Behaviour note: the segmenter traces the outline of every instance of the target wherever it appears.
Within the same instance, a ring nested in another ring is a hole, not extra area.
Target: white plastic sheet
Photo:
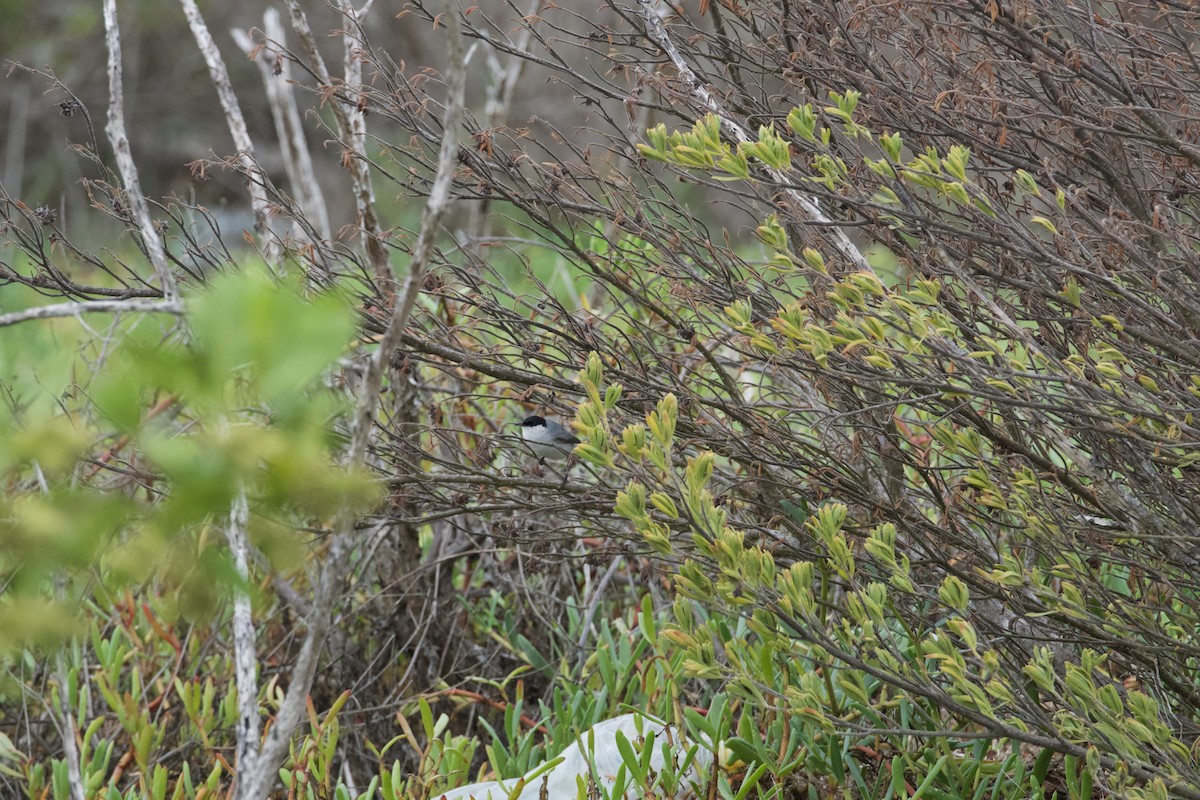
[[[604,797],[612,797],[623,761],[618,745],[618,735],[622,735],[632,744],[634,752],[642,754],[653,733],[653,749],[649,764],[654,773],[661,773],[668,757],[677,772],[686,765],[680,784],[688,789],[675,791],[676,798],[692,796],[689,792],[699,781],[700,770],[712,763],[712,752],[707,746],[686,741],[675,728],[635,713],[630,713],[595,725],[556,758],[562,761],[540,775],[543,765],[531,770],[524,778],[473,784],[436,795],[433,800],[537,800],[543,796],[553,800],[572,800],[578,796],[578,778],[582,777],[586,787],[589,774]],[[646,797],[663,797],[661,790],[648,794],[639,786],[628,786],[623,796],[627,800]]]

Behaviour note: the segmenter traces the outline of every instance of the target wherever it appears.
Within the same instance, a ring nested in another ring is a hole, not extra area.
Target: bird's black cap
[[[540,416],[535,415],[527,417],[519,423],[523,427],[530,427],[543,426],[546,424],[546,420]]]

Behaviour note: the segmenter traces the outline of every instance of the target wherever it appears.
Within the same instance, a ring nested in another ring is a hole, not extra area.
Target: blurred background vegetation
[[[79,184],[80,177],[97,177],[95,168],[73,151],[70,143],[88,140],[86,116],[69,106],[72,97],[49,86],[45,78],[14,66],[51,71],[90,112],[103,154],[110,150],[102,129],[108,92],[101,7],[73,0],[5,0],[0,9],[6,24],[0,32],[0,50],[6,66],[0,89],[0,117],[4,122],[0,185],[32,207],[45,206],[56,209],[79,242],[111,245],[119,228],[101,215],[87,213],[88,199]],[[173,3],[142,0],[122,5],[127,127],[148,196],[177,198],[206,207],[218,218],[230,242],[238,243],[252,219],[243,178],[225,170],[207,170],[199,180],[192,163],[233,149],[217,97],[180,9]],[[282,157],[258,71],[228,33],[260,27],[266,4],[211,1],[197,3],[221,49],[264,171],[275,183],[286,184]],[[414,73],[443,68],[446,53],[426,22],[403,13],[408,4],[399,0],[380,0],[363,20],[363,33],[373,47]],[[524,68],[507,117],[544,123],[541,130],[573,131],[587,142],[586,108],[563,82],[551,80],[549,71],[533,63]],[[335,231],[353,223],[355,213],[346,178],[327,128],[331,115],[316,96],[303,94],[298,98],[314,152],[318,180],[324,186]],[[413,199],[381,184],[378,200],[383,214],[394,223],[412,223],[420,209]],[[343,27],[339,13],[323,3],[305,5],[315,31],[336,31]],[[316,39],[325,57],[335,64],[341,59],[341,43],[335,36],[323,35]],[[468,104],[482,107],[488,80],[469,81]],[[404,141],[409,132],[384,126],[372,133],[387,140]],[[478,5],[491,16],[511,14],[505,2],[494,0]],[[615,17],[609,10],[588,10],[600,23]],[[481,53],[472,67],[481,75],[488,68]]]

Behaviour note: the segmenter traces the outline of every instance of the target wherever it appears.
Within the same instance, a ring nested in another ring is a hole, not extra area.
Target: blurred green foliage
[[[345,505],[364,508],[378,497],[372,479],[337,466],[337,424],[346,410],[345,397],[327,386],[335,360],[355,341],[354,319],[346,301],[333,293],[305,299],[293,280],[276,281],[259,268],[222,276],[187,298],[188,325],[166,331],[152,320],[125,321],[98,377],[77,380],[77,389],[57,404],[21,400],[46,391],[30,361],[55,329],[60,339],[76,338],[77,321],[65,320],[50,326],[18,326],[3,331],[7,366],[18,378],[8,383],[7,425],[0,429],[0,470],[9,485],[0,514],[0,567],[6,582],[6,604],[0,608],[0,650],[9,651],[31,643],[29,621],[42,618],[42,642],[71,627],[53,622],[60,614],[70,619],[98,588],[112,594],[147,581],[178,601],[176,610],[189,616],[215,614],[217,599],[238,581],[226,560],[220,529],[238,493],[246,492],[252,506],[250,537],[275,566],[294,569],[304,554],[303,538],[287,530],[318,525]],[[84,359],[78,358],[73,368],[83,374]]]

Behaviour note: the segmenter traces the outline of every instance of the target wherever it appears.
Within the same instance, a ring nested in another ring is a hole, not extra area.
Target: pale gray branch
[[[263,81],[290,183],[297,203],[320,237],[325,240],[331,239],[331,229],[324,196],[316,179],[314,168],[294,94],[291,88],[291,68],[289,59],[270,47],[271,42],[284,46],[285,34],[278,10],[269,7],[264,14],[264,32],[269,47],[261,48],[243,31],[235,29],[231,32],[235,41],[257,64]]]
[[[99,300],[70,302],[32,308],[0,315],[0,328],[32,320],[76,316],[86,313],[130,313],[134,312],[180,314],[184,312],[183,304],[177,300],[163,300],[147,298],[136,298],[125,300]]]
[[[58,685],[59,699],[62,711],[62,736],[71,800],[85,800],[85,789],[83,782],[79,751],[76,740],[77,731],[72,710],[74,706],[68,692],[67,673],[64,656],[60,650],[56,655],[55,680]]]
[[[103,9],[108,55],[109,105],[106,132],[113,147],[119,173],[124,184],[126,205],[141,233],[144,244],[166,300],[173,301],[179,296],[175,279],[170,269],[159,234],[150,215],[149,208],[141,188],[137,170],[131,151],[124,120],[122,76],[122,55],[115,0],[104,0]]]
[[[253,769],[257,759],[260,730],[258,710],[257,657],[250,596],[248,587],[239,589],[235,594],[232,624],[234,643],[235,676],[239,719],[236,740],[236,764],[239,771]],[[249,508],[245,490],[241,487],[232,505],[226,530],[226,536],[240,579],[248,584],[250,579],[248,534]]]
[[[345,102],[340,120],[344,120],[342,134],[350,151],[349,165],[351,171],[357,214],[368,258],[376,277],[391,279],[387,254],[382,243],[383,230],[378,216],[373,185],[371,181],[366,149],[366,110],[359,103]],[[338,6],[347,19],[346,30],[343,34],[344,78],[346,93],[351,94],[362,92],[362,58],[358,41],[354,36],[361,16],[348,0],[339,0]],[[368,3],[362,13],[370,8]]]
[[[190,28],[208,67],[210,78],[216,89],[232,137],[238,160],[247,177],[252,209],[255,217],[255,227],[269,263],[274,262],[279,256],[278,243],[274,241],[270,227],[269,204],[266,193],[264,177],[255,159],[253,144],[221,54],[206,25],[194,0],[180,0]]]

